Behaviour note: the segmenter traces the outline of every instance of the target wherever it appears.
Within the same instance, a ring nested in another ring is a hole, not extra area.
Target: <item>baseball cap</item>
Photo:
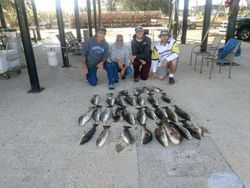
[[[143,26],[139,25],[135,27],[135,32],[139,32],[144,31],[143,28]]]
[[[107,30],[103,27],[99,27],[99,29],[98,27],[96,31],[99,32],[105,32],[106,34]]]
[[[170,37],[170,34],[168,30],[166,29],[164,29],[160,31],[159,37],[165,35],[169,35]]]

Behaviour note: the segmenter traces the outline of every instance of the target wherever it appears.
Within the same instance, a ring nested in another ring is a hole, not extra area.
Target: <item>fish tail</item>
[[[93,126],[94,127],[96,128],[99,124],[98,123],[94,123]]]

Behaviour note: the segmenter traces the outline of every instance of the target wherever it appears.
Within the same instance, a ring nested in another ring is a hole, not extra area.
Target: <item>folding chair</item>
[[[235,56],[239,56],[241,52],[240,53],[240,49],[241,41],[240,41],[236,39],[232,38],[233,39],[229,39],[227,43],[226,42],[225,47],[228,43],[233,42],[234,42],[235,45],[233,46],[231,46],[231,48],[229,52],[224,57],[212,60],[212,66],[211,64],[209,79],[211,79],[211,76],[213,68],[215,61],[219,66],[219,73],[221,73],[221,69],[222,65],[226,64],[224,63],[229,63],[230,67],[229,68],[229,74],[228,78],[231,78],[231,72],[233,61]]]
[[[200,44],[199,45],[195,45],[192,49],[191,51],[190,62],[190,67],[192,64],[193,54],[195,54],[195,65],[194,70],[196,70],[197,58],[199,55],[202,56],[210,54],[214,54],[218,49],[220,43],[223,38],[223,36],[219,35],[217,35],[212,42],[211,45],[208,45],[204,46]],[[201,48],[199,47],[206,47],[206,51],[205,52],[199,51],[201,50],[197,48]],[[201,70],[200,72],[202,71],[202,67],[201,66]]]

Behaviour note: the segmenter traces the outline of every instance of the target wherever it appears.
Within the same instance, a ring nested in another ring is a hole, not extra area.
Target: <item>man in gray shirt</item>
[[[114,63],[116,72],[115,70],[113,77],[115,78],[113,78],[116,84],[117,83],[118,83],[119,78],[118,73],[119,71],[122,79],[126,79],[126,76],[130,75],[132,72],[132,68],[130,67],[131,63],[131,54],[129,49],[128,46],[126,46],[123,40],[123,35],[119,34],[116,37],[116,41],[110,48],[110,59],[111,63]]]
[[[106,28],[101,27],[97,29],[96,34],[94,37],[92,37],[86,41],[83,45],[82,51],[83,61],[82,60],[83,66],[82,71],[85,76],[86,74],[86,77],[90,85],[95,86],[97,85],[97,80],[98,82],[97,75],[97,70],[101,70],[105,68],[107,72],[109,81],[108,80],[109,88],[110,89],[114,89],[114,81],[110,79],[111,75],[114,71],[114,66],[111,66],[111,65],[107,60],[109,56],[109,46],[105,39],[106,32]]]

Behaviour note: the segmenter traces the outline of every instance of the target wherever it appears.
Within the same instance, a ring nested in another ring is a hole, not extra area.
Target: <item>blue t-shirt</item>
[[[82,51],[82,56],[86,57],[87,65],[88,69],[92,68],[97,66],[97,65],[101,60],[106,59],[109,57],[109,46],[107,42],[105,40],[100,43],[97,43],[96,38],[95,36],[90,38],[83,44]]]

